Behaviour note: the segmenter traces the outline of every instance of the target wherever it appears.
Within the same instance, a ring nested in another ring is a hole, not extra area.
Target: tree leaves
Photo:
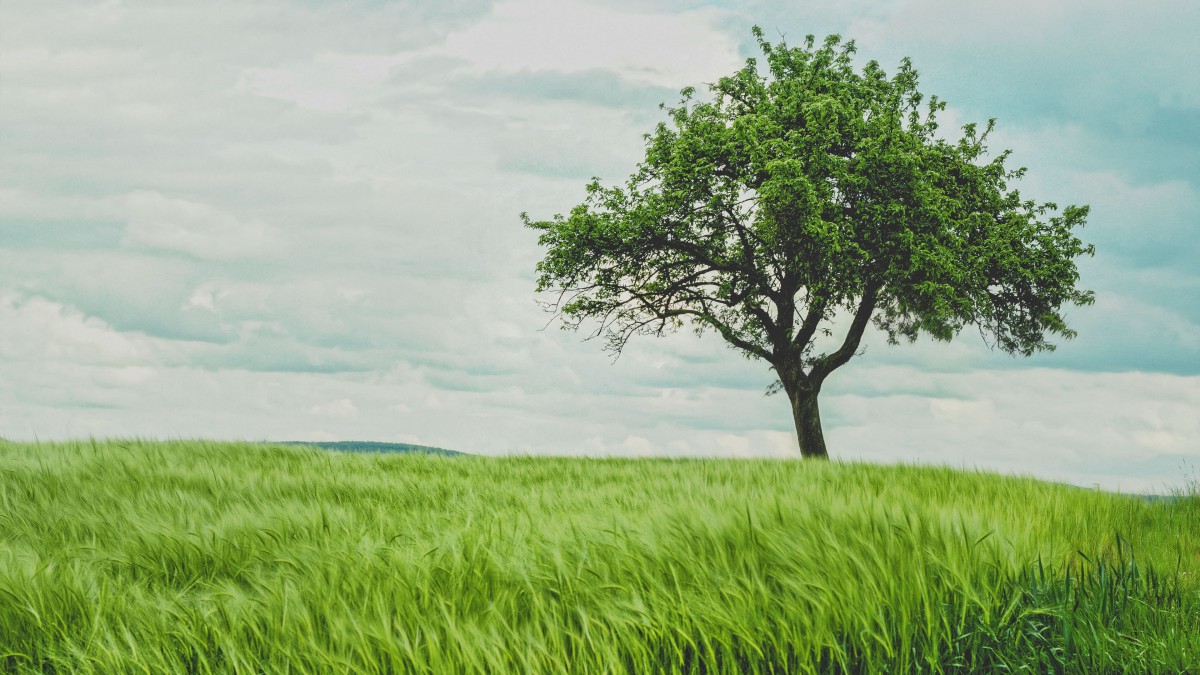
[[[831,35],[820,44],[810,35],[799,48],[770,44],[757,27],[754,32],[765,57],[765,72],[753,58],[741,70],[712,84],[704,101],[689,87],[647,139],[646,158],[623,186],[588,185],[587,200],[565,216],[536,222],[521,214],[526,225],[537,230],[547,255],[538,265],[538,290],[557,294],[548,305],[572,329],[593,318],[609,349],[619,354],[632,334],[660,334],[690,324],[699,332],[713,330],[750,357],[767,359],[782,376],[819,381],[854,355],[867,323],[873,323],[894,342],[926,334],[945,341],[974,324],[993,347],[1022,356],[1053,347],[1049,336],[1073,337],[1060,312],[1063,305],[1091,303],[1092,292],[1077,290],[1076,257],[1094,252],[1072,233],[1086,222],[1087,207],[1034,204],[1007,187],[1025,172],[1006,168],[1007,151],[988,158],[987,138],[995,123],[964,125],[960,139],[950,143],[937,136],[937,116],[946,102],[918,92],[918,73],[906,58],[891,78],[873,60],[857,71],[853,65],[854,44]],[[829,330],[840,313],[850,319],[839,348],[814,355],[815,337]]]

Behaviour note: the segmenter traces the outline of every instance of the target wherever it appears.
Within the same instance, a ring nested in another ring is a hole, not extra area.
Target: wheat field
[[[0,673],[968,673],[972,672],[1157,673],[1200,672],[1200,495],[1155,502],[1022,478],[944,468],[764,460],[695,460],[346,454],[305,447],[201,441],[90,440],[55,443],[0,442]]]

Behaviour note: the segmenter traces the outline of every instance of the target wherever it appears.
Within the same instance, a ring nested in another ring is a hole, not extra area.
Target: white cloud
[[[348,419],[356,417],[359,412],[353,401],[348,398],[342,398],[336,400],[314,405],[308,409],[309,415],[314,415],[344,419]]]
[[[1093,482],[1127,490],[1158,490],[1181,479],[1171,458],[1200,455],[1195,439],[1200,437],[1200,378],[1148,373],[1085,373],[1046,369],[931,374],[916,368],[860,365],[834,375],[824,391],[823,412],[837,421],[826,433],[835,454],[875,461],[915,460],[971,466],[1034,475],[1086,485]],[[1153,473],[1145,467],[1159,465]]]
[[[303,440],[315,442],[337,442],[342,440],[338,435],[322,430],[314,430],[303,434]]]
[[[661,448],[643,436],[629,435],[622,443],[620,447],[624,452],[635,456],[651,456],[661,454]]]
[[[153,366],[121,366],[121,367],[97,369],[92,371],[91,381],[104,389],[129,390],[136,390],[144,387],[160,376],[160,369]]]
[[[105,200],[75,195],[46,194],[19,187],[0,188],[0,218],[15,220],[45,219],[50,214],[59,219],[75,219],[84,220],[116,216],[119,210]]]
[[[738,56],[736,38],[722,29],[721,22],[729,16],[722,10],[707,8],[671,13],[617,11],[601,4],[576,0],[507,0],[496,5],[489,17],[463,30],[449,35],[439,52],[470,61],[477,69],[516,72],[524,69],[575,72],[597,69],[613,70],[626,79],[679,89],[728,74],[743,64]]]
[[[139,190],[130,193],[126,198],[127,222],[122,244],[179,252],[207,259],[221,259],[281,255],[283,240],[275,229],[259,221],[240,219],[208,204],[165,195],[152,191]]]
[[[975,400],[943,399],[934,398],[928,401],[933,418],[938,423],[949,426],[968,426],[977,428],[983,425],[995,424],[995,409],[991,398],[984,398]]]
[[[288,67],[266,68],[248,68],[243,71],[238,86],[259,95],[291,101],[302,107],[325,111],[345,111],[379,97],[382,85],[393,67],[404,63],[412,57],[408,54],[388,55],[372,55],[319,53],[311,61]]]
[[[205,284],[195,290],[189,299],[181,308],[185,310],[198,308],[210,312],[216,312],[216,304],[218,299],[222,299],[228,295],[228,291],[219,291],[214,289],[211,284]]]
[[[152,350],[144,338],[139,339],[116,331],[99,319],[85,316],[76,309],[38,297],[23,299],[12,293],[0,294],[0,355],[5,359],[15,359],[23,361],[57,361],[93,365],[125,365],[141,363],[152,357]]]

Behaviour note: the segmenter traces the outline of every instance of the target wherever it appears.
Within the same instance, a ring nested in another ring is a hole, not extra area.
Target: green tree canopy
[[[965,125],[957,142],[937,137],[937,116],[946,103],[918,92],[918,74],[907,57],[890,78],[874,60],[857,70],[853,64],[854,44],[832,35],[819,45],[808,35],[802,48],[771,44],[754,28],[767,68],[750,59],[743,69],[709,86],[711,96],[699,101],[690,87],[647,139],[646,158],[623,186],[587,185],[587,199],[564,216],[537,222],[522,214],[525,224],[539,231],[545,257],[538,265],[538,291],[552,293],[548,307],[572,330],[593,319],[608,348],[619,354],[633,334],[660,334],[691,324],[699,333],[711,329],[748,356],[769,362],[791,402],[802,455],[827,457],[816,398],[826,377],[854,357],[869,323],[884,331],[892,344],[924,334],[947,341],[968,325],[975,325],[991,346],[1021,356],[1055,348],[1048,336],[1073,337],[1062,315],[1063,306],[1091,304],[1092,292],[1077,289],[1076,257],[1094,252],[1072,232],[1084,224],[1089,207],[1025,201],[1011,185],[1026,169],[1006,169],[1009,151],[988,155],[986,141],[996,122]],[[821,335],[834,336],[828,351],[817,349]]]

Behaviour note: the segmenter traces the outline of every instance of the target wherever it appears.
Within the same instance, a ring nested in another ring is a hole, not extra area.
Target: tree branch
[[[682,310],[680,314],[691,314],[701,321],[711,326],[720,333],[725,340],[736,347],[766,361],[770,362],[774,356],[762,347],[737,336],[729,326],[723,323],[710,314],[691,310]]]
[[[821,322],[824,318],[828,303],[827,298],[822,296],[809,305],[808,311],[799,330],[793,338],[792,347],[803,350],[811,342]]]
[[[814,361],[810,374],[814,378],[821,381],[833,371],[842,366],[852,358],[857,350],[866,327],[874,311],[877,300],[880,284],[876,282],[870,282],[864,291],[859,306],[841,347],[831,354],[826,354]]]

